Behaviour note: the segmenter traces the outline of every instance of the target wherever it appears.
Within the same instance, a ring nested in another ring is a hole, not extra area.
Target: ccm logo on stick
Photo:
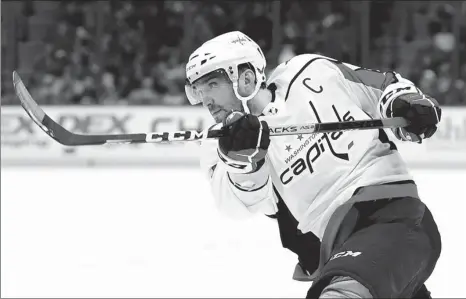
[[[205,134],[205,132],[200,132],[196,131],[192,130],[194,131],[187,131],[169,132],[153,133],[147,134],[146,141],[149,142],[154,141],[152,142],[168,141],[189,140],[196,140],[204,138]]]

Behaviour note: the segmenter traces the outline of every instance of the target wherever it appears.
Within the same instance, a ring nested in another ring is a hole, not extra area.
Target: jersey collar
[[[269,89],[272,95],[272,99],[271,102],[267,104],[262,112],[261,116],[268,116],[275,115],[282,111],[284,108],[284,101],[279,95],[278,97],[276,91],[278,86],[274,83],[270,83],[267,87],[268,91]]]

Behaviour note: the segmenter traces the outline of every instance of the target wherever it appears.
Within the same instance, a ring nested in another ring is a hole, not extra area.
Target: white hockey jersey
[[[394,144],[389,140],[384,130],[373,129],[310,135],[272,136],[264,168],[259,169],[259,173],[251,174],[251,181],[263,181],[261,186],[247,190],[231,178],[216,152],[217,141],[207,140],[202,143],[201,167],[206,171],[217,207],[228,215],[240,217],[257,212],[271,215],[276,213],[277,191],[298,222],[298,229],[304,233],[311,232],[321,239],[331,215],[341,205],[349,200],[358,187],[408,180],[412,179]],[[297,56],[278,66],[270,76],[267,85],[274,84],[276,88],[274,98],[275,109],[260,118],[268,123],[270,127],[298,124],[358,120],[380,118],[377,107],[378,100],[386,84],[386,76],[381,72],[359,68],[322,56],[310,54]]]

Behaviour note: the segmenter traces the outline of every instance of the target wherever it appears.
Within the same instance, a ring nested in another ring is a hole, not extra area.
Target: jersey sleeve
[[[216,207],[224,214],[230,217],[239,219],[248,217],[256,213],[262,213],[268,215],[272,215],[276,213],[276,207],[272,189],[272,184],[269,178],[269,161],[266,160],[265,164],[256,172],[251,174],[236,174],[228,172],[225,165],[219,160],[217,152],[217,145],[216,141],[206,140],[201,145],[201,168],[209,183]]]
[[[401,77],[399,74],[392,71],[384,72],[360,67],[334,60],[329,59],[323,62],[323,63],[330,67],[337,69],[340,74],[342,79],[349,90],[355,97],[352,97],[356,102],[359,107],[373,118],[380,118],[378,103],[381,96],[386,87],[401,80],[411,82]]]

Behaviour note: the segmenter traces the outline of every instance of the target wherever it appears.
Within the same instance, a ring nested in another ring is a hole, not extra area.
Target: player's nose
[[[214,103],[214,100],[210,97],[205,97],[202,102],[203,102],[204,107],[210,108]]]

